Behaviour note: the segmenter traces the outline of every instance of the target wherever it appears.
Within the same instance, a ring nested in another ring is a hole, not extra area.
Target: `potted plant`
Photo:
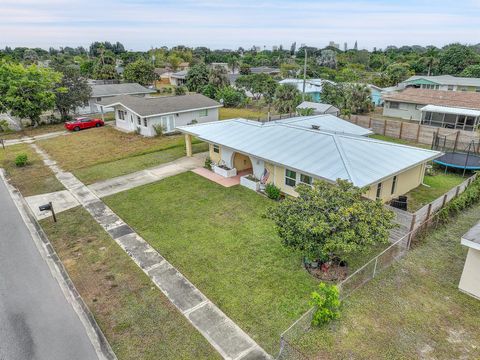
[[[247,174],[249,175],[242,176],[240,179],[240,184],[250,189],[255,191],[259,191],[260,187],[260,181],[252,174]]]
[[[226,178],[233,177],[237,175],[237,170],[234,168],[230,168],[224,164],[220,164],[213,166],[213,168],[214,173],[215,173]]]

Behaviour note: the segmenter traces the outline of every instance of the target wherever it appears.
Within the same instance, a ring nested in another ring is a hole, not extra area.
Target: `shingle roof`
[[[99,104],[104,106],[109,107],[119,104],[124,106],[138,114],[139,116],[146,117],[155,115],[182,112],[208,108],[221,107],[221,104],[201,94],[190,94],[186,95],[176,96],[152,97],[122,96],[111,97],[99,102]]]
[[[476,86],[480,87],[480,78],[460,77],[456,77],[449,75],[431,76],[427,76],[415,75],[404,81],[406,83],[422,79],[436,83],[440,85],[449,85],[472,86]]]
[[[397,93],[392,93],[384,95],[384,100],[389,101],[403,102],[416,104],[446,106],[473,109],[480,109],[480,93],[475,92],[457,91],[452,91],[432,90],[424,89],[409,88]]]
[[[376,183],[410,168],[440,156],[440,152],[403,145],[357,136],[308,129],[287,124],[275,123],[262,123],[241,119],[234,119],[223,121],[177,127],[180,131],[194,135],[205,141],[218,144],[249,155],[316,177],[325,179],[332,182],[339,178],[351,181],[356,186],[363,187]]]
[[[281,120],[272,121],[278,124],[287,124],[297,126],[308,129],[313,129],[315,125],[316,129],[332,132],[362,136],[373,134],[370,130],[354,124],[330,114],[321,114],[323,115],[306,116],[302,116]]]
[[[91,85],[92,89],[92,93],[91,97],[100,97],[120,95],[139,94],[146,94],[154,92],[154,90],[149,89],[137,83],[123,83],[119,84],[101,84],[94,85],[96,84]]]

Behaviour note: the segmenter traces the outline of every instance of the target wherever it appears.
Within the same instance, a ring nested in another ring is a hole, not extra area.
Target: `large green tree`
[[[64,74],[61,80],[58,84],[59,89],[55,90],[55,105],[61,116],[62,120],[68,120],[70,112],[83,105],[89,100],[92,91],[91,87],[88,83],[86,78],[82,76],[79,68],[71,65],[63,66],[58,65],[54,69]]]
[[[270,75],[264,73],[260,73],[256,74],[242,75],[237,78],[235,83],[237,87],[251,93],[255,100],[259,100],[263,96],[268,96],[273,99],[277,84]]]
[[[191,67],[188,71],[186,77],[186,85],[189,91],[196,92],[201,92],[204,87],[209,83],[209,72],[205,64],[201,63]]]
[[[46,111],[54,108],[56,96],[54,91],[60,91],[58,84],[62,78],[62,74],[49,68],[40,68],[34,65],[26,66],[20,64],[4,63],[0,65],[0,106],[3,111],[9,111],[13,115],[22,118],[27,118],[32,121],[32,125],[37,126],[39,123],[41,114]]]
[[[152,63],[148,62],[144,59],[140,59],[128,64],[125,68],[123,74],[124,78],[127,82],[131,82],[138,83],[145,86],[151,85],[157,78],[155,73],[155,69]]]
[[[443,49],[439,57],[439,69],[442,74],[457,75],[461,73],[464,69],[471,65],[478,64],[480,63],[480,55],[476,53],[473,49],[465,45],[457,44],[452,44]]]
[[[463,70],[461,74],[461,76],[468,77],[480,78],[480,64],[476,64],[474,65],[470,65]]]
[[[393,213],[385,208],[380,200],[373,201],[367,200],[362,197],[366,190],[353,186],[350,182],[338,179],[336,185],[321,181],[315,182],[313,186],[299,185],[296,189],[299,195],[298,197],[289,197],[269,210],[268,215],[274,220],[277,231],[286,247],[301,251],[310,260],[328,261],[337,258],[344,259],[348,254],[362,252],[372,245],[383,243],[388,243],[390,229],[394,227],[392,221],[394,217]]]
[[[295,85],[291,84],[282,84],[277,87],[275,94],[275,98],[274,105],[279,113],[287,113],[291,114],[295,112],[296,108],[302,101],[300,92]]]
[[[210,69],[208,80],[209,78],[209,84],[210,84],[217,88],[222,88],[230,85],[229,79],[228,78],[228,74],[227,70],[222,66],[218,65]]]

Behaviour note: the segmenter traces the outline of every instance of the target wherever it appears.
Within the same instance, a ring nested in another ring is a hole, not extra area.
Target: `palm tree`
[[[439,54],[438,49],[432,46],[430,48],[429,46],[422,60],[428,67],[428,77],[429,75],[430,77],[432,68],[438,64],[439,63],[438,54]]]

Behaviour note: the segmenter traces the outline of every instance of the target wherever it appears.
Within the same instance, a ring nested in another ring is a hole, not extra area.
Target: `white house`
[[[92,93],[89,100],[83,106],[76,109],[75,113],[80,115],[100,113],[100,109],[96,105],[101,101],[114,96],[123,95],[145,96],[156,91],[147,88],[137,83],[122,83],[120,84],[91,84]],[[113,111],[113,109],[104,108],[104,112],[108,112]]]
[[[399,85],[403,87],[412,87],[426,89],[452,91],[467,91],[480,92],[480,78],[464,77],[457,77],[449,75],[431,76],[415,75],[400,83]]]
[[[479,299],[480,299],[480,223],[478,223],[461,238],[461,244],[468,247],[468,251],[462,275],[460,280],[459,287],[460,290]]]
[[[164,133],[170,133],[174,132],[176,127],[191,124],[216,121],[219,117],[218,108],[222,107],[221,104],[201,94],[191,94],[179,96],[151,97],[121,96],[113,97],[100,102],[99,105],[103,107],[113,107],[115,110],[115,115],[116,127],[125,131],[132,132],[138,130],[141,135],[148,136],[154,136],[157,134],[155,127],[158,125],[162,126]]]
[[[296,107],[297,110],[302,109],[313,109],[313,114],[317,115],[322,114],[330,114],[335,116],[339,116],[340,110],[334,106],[329,104],[305,101]]]

